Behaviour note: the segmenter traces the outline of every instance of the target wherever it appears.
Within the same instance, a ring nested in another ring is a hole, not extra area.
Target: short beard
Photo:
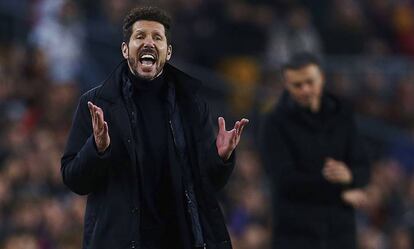
[[[152,80],[152,78],[146,77],[144,77],[139,74],[137,70],[138,64],[139,63],[138,60],[135,60],[130,56],[129,55],[128,62],[130,69],[131,70],[133,75],[138,78],[145,80]]]
[[[137,70],[139,61],[138,62],[139,55],[137,54],[136,58],[138,59],[134,60],[128,53],[128,62],[130,69],[134,75],[135,76],[138,78],[145,80],[150,81],[158,77],[162,73],[163,69],[162,68],[159,72],[158,71],[154,77],[145,77],[139,74]]]

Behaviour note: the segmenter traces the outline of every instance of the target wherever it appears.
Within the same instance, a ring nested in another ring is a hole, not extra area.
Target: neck
[[[321,102],[319,98],[315,99],[315,100],[311,102],[310,109],[311,112],[316,113],[320,111]]]
[[[143,78],[138,76],[138,77],[132,72],[134,71],[129,70],[128,72],[128,76],[130,79],[135,90],[136,90],[140,92],[157,92],[162,88],[163,82],[162,72],[160,73],[155,77],[151,79]]]

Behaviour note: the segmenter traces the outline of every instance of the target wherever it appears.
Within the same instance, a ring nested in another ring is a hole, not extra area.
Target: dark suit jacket
[[[122,97],[123,72],[129,68],[124,60],[101,85],[82,95],[77,108],[61,164],[61,170],[64,183],[74,192],[81,195],[88,195],[85,215],[83,249],[111,249],[140,248],[139,221],[140,204],[139,197],[140,187],[138,183],[139,173],[142,155],[139,143],[133,143],[133,133],[128,111]],[[207,248],[232,248],[222,213],[215,197],[216,192],[224,186],[234,167],[234,158],[225,164],[218,155],[215,145],[215,133],[211,124],[209,112],[207,105],[197,94],[200,82],[166,63],[164,70],[176,90],[176,102],[179,107],[183,122],[180,130],[184,131],[187,146],[194,186],[199,207],[200,219]],[[107,152],[102,155],[98,155],[92,132],[91,119],[87,105],[89,100],[103,109],[104,117],[108,124],[111,144]],[[182,196],[179,186],[173,186],[176,196]],[[171,170],[178,170],[175,165]]]

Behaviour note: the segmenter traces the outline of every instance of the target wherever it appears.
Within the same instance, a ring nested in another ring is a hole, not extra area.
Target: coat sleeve
[[[102,154],[98,154],[92,130],[91,118],[87,104],[87,95],[83,95],[76,110],[69,135],[64,153],[61,159],[61,172],[64,184],[75,193],[82,195],[89,194],[102,184],[105,178],[111,152],[111,146]]]
[[[323,176],[321,172],[311,172],[300,170],[294,159],[294,154],[287,144],[278,124],[277,119],[272,115],[270,115],[265,118],[261,131],[261,152],[265,170],[268,174],[269,178],[276,193],[291,196],[299,196],[303,198],[321,199],[325,200],[333,198],[335,196],[335,192],[339,191],[339,187],[329,183]]]
[[[205,155],[203,163],[207,165],[207,173],[209,181],[215,190],[218,191],[224,187],[228,180],[234,168],[235,164],[235,157],[236,151],[234,150],[230,158],[226,162],[219,156],[216,145],[216,138],[217,134],[214,130],[208,105],[205,101],[199,99],[199,108],[201,120],[200,119],[201,132],[201,136],[200,140],[204,151],[200,152]]]
[[[361,188],[367,185],[369,181],[370,176],[370,172],[369,161],[365,145],[358,132],[355,120],[353,116],[349,119],[353,121],[351,121],[349,131],[350,129],[348,148],[347,162],[346,163],[352,172],[353,180],[349,188]]]

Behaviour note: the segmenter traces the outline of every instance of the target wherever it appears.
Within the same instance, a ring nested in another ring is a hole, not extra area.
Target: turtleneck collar
[[[164,73],[162,73],[154,79],[152,80],[147,80],[136,76],[129,70],[127,70],[127,73],[128,77],[131,81],[135,91],[138,92],[152,92],[157,93],[155,92],[160,92],[164,83]]]

